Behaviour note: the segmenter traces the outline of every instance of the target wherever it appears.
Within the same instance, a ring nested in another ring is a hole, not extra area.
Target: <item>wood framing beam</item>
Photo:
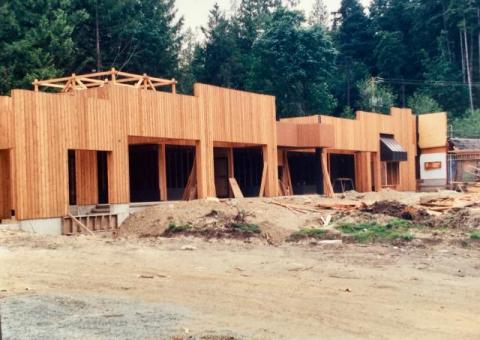
[[[145,74],[141,75],[117,71],[113,67],[110,71],[92,73],[79,75],[73,74],[67,77],[56,78],[45,80],[36,80],[32,83],[35,91],[39,91],[39,87],[48,87],[61,89],[61,92],[67,92],[75,90],[84,90],[88,88],[97,86],[100,87],[111,80],[112,85],[120,85],[138,88],[142,87],[156,92],[156,87],[163,86],[172,86],[172,93],[176,93],[176,87],[177,81],[174,79],[169,80],[155,77],[151,77]],[[98,79],[103,77],[107,77],[104,79]]]
[[[196,160],[194,160],[190,174],[184,192],[182,196],[182,199],[187,201],[195,199],[197,195],[197,184],[196,169],[196,165],[195,167]]]
[[[267,179],[267,175],[268,163],[265,161],[264,160],[263,166],[261,182],[260,184],[259,197],[263,197],[264,195],[265,190],[265,186]]]

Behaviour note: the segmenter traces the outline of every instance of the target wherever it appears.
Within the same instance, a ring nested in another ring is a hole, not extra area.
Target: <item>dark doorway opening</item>
[[[215,184],[216,194],[218,198],[227,198],[230,196],[229,181],[229,163],[228,154],[229,150],[225,148],[214,148],[214,168]]]
[[[76,172],[75,151],[73,150],[68,150],[68,173],[69,195],[69,205],[75,205],[77,204],[76,193]]]
[[[159,172],[159,145],[129,145],[129,162],[130,184],[130,202],[149,202],[160,201]]]
[[[16,214],[12,208],[12,188],[11,165],[11,154],[9,149],[0,149],[0,220],[10,218]]]
[[[192,171],[195,157],[195,151],[194,147],[186,146],[176,146],[166,145],[167,185],[167,195],[169,200],[181,200],[190,175]]]
[[[310,152],[288,152],[288,161],[290,170],[293,192],[294,195],[311,194],[323,194],[323,176],[321,166],[320,150],[314,153]]]
[[[238,184],[242,192],[245,197],[256,197],[259,193],[263,169],[263,158],[262,149],[258,147],[259,148],[240,148],[234,149],[234,174]]]
[[[109,203],[108,188],[108,152],[102,151],[97,151],[97,163],[98,185],[98,200],[99,204],[105,204]]]
[[[330,156],[330,174],[333,188],[335,192],[341,192],[349,190],[355,190],[355,158],[353,154],[335,154],[331,153]]]

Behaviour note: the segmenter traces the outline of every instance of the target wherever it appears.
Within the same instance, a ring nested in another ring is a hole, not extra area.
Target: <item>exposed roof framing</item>
[[[41,87],[59,89],[62,93],[80,90],[84,90],[95,87],[101,87],[108,83],[120,86],[124,86],[151,90],[156,91],[158,87],[170,86],[173,93],[175,93],[177,81],[174,79],[166,79],[151,77],[145,74],[140,75],[119,71],[113,68],[109,71],[79,75],[73,74],[67,77],[57,78],[45,80],[35,80],[33,83],[35,92],[38,92]]]

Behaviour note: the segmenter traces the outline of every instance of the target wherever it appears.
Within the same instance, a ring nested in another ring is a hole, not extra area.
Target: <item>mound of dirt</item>
[[[323,224],[321,219],[322,213],[302,214],[274,204],[272,199],[262,199],[218,200],[208,199],[185,202],[168,202],[149,207],[142,211],[131,214],[121,227],[119,236],[128,237],[153,237],[168,236],[169,233],[165,234],[170,225],[183,226],[192,226],[191,230],[185,233],[203,233],[205,237],[214,237],[217,232],[226,235],[230,235],[232,223],[257,225],[265,237],[275,243],[282,241],[293,232],[305,227],[318,226]],[[233,228],[233,234],[237,235],[240,228]],[[239,214],[244,216],[241,222],[237,222]],[[306,197],[299,201],[308,200]]]
[[[381,214],[395,217],[407,220],[414,221],[419,221],[424,220],[430,217],[428,213],[425,209],[413,207],[405,204],[398,201],[388,200],[382,200],[374,203],[361,210],[374,214]]]

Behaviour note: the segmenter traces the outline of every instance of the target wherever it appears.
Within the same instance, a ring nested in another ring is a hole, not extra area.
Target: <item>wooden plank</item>
[[[191,200],[195,198],[197,194],[197,188],[196,169],[196,165],[195,167],[196,160],[194,160],[187,183],[186,188],[185,186],[184,192],[182,196],[182,200],[187,200],[187,201]]]
[[[229,178],[229,182],[230,188],[233,194],[233,197],[236,198],[244,198],[243,194],[235,178]]]
[[[259,193],[259,197],[263,197],[264,195],[265,190],[265,186],[267,175],[268,163],[265,161],[264,160],[262,174],[261,180]]]
[[[285,193],[288,197],[289,196],[293,195],[293,187],[292,183],[290,167],[288,157],[288,152],[285,152],[284,155],[284,162],[285,176],[286,174],[284,185],[285,183]]]

